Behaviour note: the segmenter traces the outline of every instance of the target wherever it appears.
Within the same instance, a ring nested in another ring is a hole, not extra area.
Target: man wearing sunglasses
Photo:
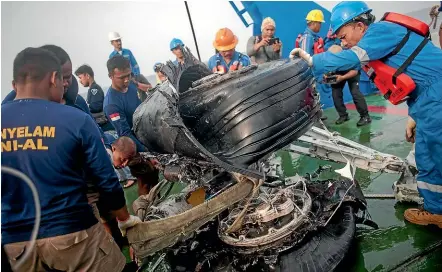
[[[136,109],[141,103],[140,99],[138,97],[137,88],[132,81],[132,74],[130,62],[128,59],[120,55],[116,55],[107,61],[107,65],[109,76],[112,82],[112,84],[105,97],[103,105],[105,113],[108,118],[114,127],[119,137],[126,136],[131,138],[136,144],[137,148],[137,152],[145,151],[145,147],[137,139],[132,131],[133,123],[133,115]]]

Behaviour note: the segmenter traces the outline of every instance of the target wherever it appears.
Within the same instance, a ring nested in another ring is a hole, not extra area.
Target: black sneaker
[[[326,120],[327,120],[327,116],[323,115],[319,118],[323,121]]]
[[[347,116],[340,116],[338,120],[336,120],[335,124],[339,125],[344,123],[345,122],[349,120],[349,117]]]
[[[370,116],[366,115],[368,116],[365,116],[361,117],[359,121],[357,123],[358,128],[359,126],[363,126],[371,123],[372,120],[371,120]]]

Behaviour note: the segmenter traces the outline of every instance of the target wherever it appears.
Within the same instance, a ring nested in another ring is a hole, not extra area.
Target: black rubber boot
[[[344,123],[345,122],[349,120],[348,114],[347,116],[340,116],[338,120],[336,120],[335,124],[339,125]]]
[[[370,116],[366,115],[368,116],[365,116],[361,117],[359,121],[357,123],[358,128],[359,126],[363,126],[371,123],[372,120],[371,120]]]

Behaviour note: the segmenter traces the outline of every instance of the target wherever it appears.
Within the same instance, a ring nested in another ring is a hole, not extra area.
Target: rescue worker
[[[324,23],[324,16],[321,10],[316,9],[309,12],[306,17],[307,26],[303,34],[299,34],[296,40],[295,48],[300,48],[307,52],[311,55],[320,53],[324,52],[324,43],[323,39],[319,35],[319,31],[320,33],[322,23]]]
[[[138,194],[139,196],[148,194],[151,188],[158,184],[159,178],[159,174],[158,170],[154,166],[155,160],[148,159],[140,155],[136,150],[136,146],[134,142],[131,138],[123,136],[115,140],[112,144],[112,160],[115,167],[124,167],[128,166],[131,172],[131,174],[137,178],[138,188]]]
[[[61,62],[52,52],[41,48],[26,48],[16,56],[13,66],[13,79],[17,95],[15,100],[1,106],[2,123],[2,165],[16,169],[29,177],[36,186],[41,206],[41,219],[35,246],[29,249],[29,242],[36,218],[34,201],[29,188],[17,177],[2,173],[2,243],[11,265],[15,271],[110,271],[121,272],[125,265],[125,258],[111,237],[99,223],[88,203],[85,192],[87,188],[86,179],[92,181],[99,189],[101,199],[107,203],[115,213],[119,221],[118,225],[123,233],[142,220],[134,216],[130,216],[127,210],[123,191],[108,159],[96,125],[92,118],[83,112],[60,104],[63,97],[63,82]],[[31,250],[29,259],[22,260],[24,250]]]
[[[109,55],[109,59],[115,56],[116,55],[120,55],[126,58],[130,61],[131,70],[133,74],[133,76],[136,76],[140,74],[140,69],[138,64],[132,52],[128,49],[122,48],[122,43],[121,38],[122,38],[118,32],[110,32],[108,35],[109,40],[111,44],[114,48],[113,52]]]
[[[318,54],[324,52],[324,40],[319,35],[321,28],[323,22],[324,24],[324,16],[321,10],[316,9],[309,12],[306,17],[307,26],[303,34],[299,34],[296,40],[295,44],[295,48],[300,48],[307,52],[311,55]],[[320,94],[324,95],[331,92],[330,87],[324,84],[322,84],[318,81],[315,85]],[[321,120],[325,120],[328,118],[322,114]]]
[[[177,67],[180,64],[184,64],[184,56],[182,50],[183,47],[184,49],[184,44],[181,40],[177,38],[173,38],[170,43],[170,51],[176,56],[176,60],[173,61],[173,65],[174,63]]]
[[[120,182],[121,183],[125,183],[122,188],[127,188],[135,184],[136,177],[135,179],[130,173],[130,169],[126,167],[118,167],[114,169],[116,173]],[[105,137],[106,137],[109,144],[106,147],[109,157],[112,158],[112,144],[118,137],[117,133],[114,131],[110,131],[105,133]]]
[[[373,23],[375,19],[366,3],[361,1],[353,2],[342,2],[333,8],[331,19],[331,23],[333,30],[341,40],[344,46],[351,49],[334,54],[328,52],[312,56],[308,56],[302,52],[298,52],[300,56],[308,62],[315,77],[321,79],[324,73],[354,69],[370,61],[379,60],[393,68],[393,72],[399,69],[418,47],[422,42],[423,48],[414,58],[404,71],[414,82],[416,87],[409,95],[407,102],[412,122],[407,122],[407,131],[415,131],[415,152],[417,168],[419,172],[417,178],[418,191],[424,200],[424,209],[406,209],[404,216],[407,221],[420,225],[435,224],[442,228],[442,99],[442,51],[430,42],[424,40],[422,36],[412,31],[408,32],[407,28],[397,23],[382,21]],[[408,18],[401,18],[401,24],[409,24]],[[379,72],[377,76],[385,76],[392,77],[391,73],[385,74]],[[399,46],[403,45],[399,50],[395,50]],[[396,54],[391,54],[394,49]]]
[[[82,96],[78,95],[78,85],[77,80],[73,77],[72,72],[72,63],[69,56],[65,50],[58,46],[54,45],[46,45],[39,47],[49,51],[55,54],[58,59],[62,62],[62,68],[63,80],[64,92],[63,97],[61,103],[70,106],[74,107],[83,111],[93,117],[86,102]],[[2,105],[7,102],[15,100],[16,95],[15,87],[14,89],[15,84],[13,81],[13,89],[5,98],[2,102]],[[97,125],[105,145],[107,145],[102,129]]]
[[[138,98],[137,89],[131,80],[132,75],[130,63],[128,59],[120,55],[116,55],[107,61],[107,68],[112,84],[105,97],[104,104],[104,110],[106,115],[114,127],[119,137],[126,136],[131,137],[137,145],[137,151],[140,152],[145,151],[145,147],[138,140],[132,131],[133,123],[133,115],[136,109],[141,103],[140,99]]]
[[[252,63],[260,64],[271,61],[280,59],[282,52],[282,44],[279,38],[274,37],[276,25],[273,19],[268,17],[263,20],[261,27],[261,35],[257,36],[253,36],[249,38],[247,45],[247,54],[251,59]]]
[[[230,71],[234,71],[251,64],[251,61],[249,57],[236,51],[235,48],[238,42],[238,39],[229,28],[222,28],[216,33],[216,37],[213,43],[214,48],[219,52],[213,56],[209,59],[208,64],[209,69],[215,73],[224,74]]]
[[[167,78],[160,70],[163,65],[162,63],[158,62],[156,62],[153,68],[156,75],[157,80],[157,84],[159,84],[167,80]]]
[[[40,48],[42,48],[50,51],[56,55],[62,63],[62,67],[64,91],[62,102],[67,105],[74,106],[86,112],[89,111],[86,101],[82,97],[78,95],[78,84],[76,80],[72,75],[72,63],[68,54],[60,47],[53,45],[45,45]],[[16,96],[16,92],[14,88],[4,99],[2,102],[2,104],[9,101],[13,101]],[[14,87],[14,81],[13,84]]]
[[[89,109],[97,124],[101,127],[103,131],[108,131],[113,129],[112,125],[106,117],[103,110],[104,93],[101,87],[95,81],[94,77],[94,73],[91,67],[87,65],[82,65],[75,71],[75,75],[79,78],[80,83],[85,87],[89,87],[86,100],[88,104]]]
[[[349,118],[343,98],[343,90],[346,83],[348,83],[349,89],[355,105],[358,112],[360,116],[360,120],[357,122],[357,126],[362,126],[371,123],[371,119],[368,113],[368,109],[366,101],[364,97],[359,88],[359,84],[360,72],[355,69],[351,69],[353,70],[338,72],[336,74],[336,84],[331,84],[332,90],[332,95],[334,104],[339,116],[338,120],[335,122],[338,126],[349,120]],[[338,45],[333,45],[327,50],[333,53],[337,53],[342,51],[342,47]]]

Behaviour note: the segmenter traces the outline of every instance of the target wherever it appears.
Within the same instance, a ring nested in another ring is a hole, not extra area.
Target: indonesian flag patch
[[[120,117],[119,113],[113,113],[115,114],[111,114],[109,115],[112,121],[116,121],[120,119]]]

